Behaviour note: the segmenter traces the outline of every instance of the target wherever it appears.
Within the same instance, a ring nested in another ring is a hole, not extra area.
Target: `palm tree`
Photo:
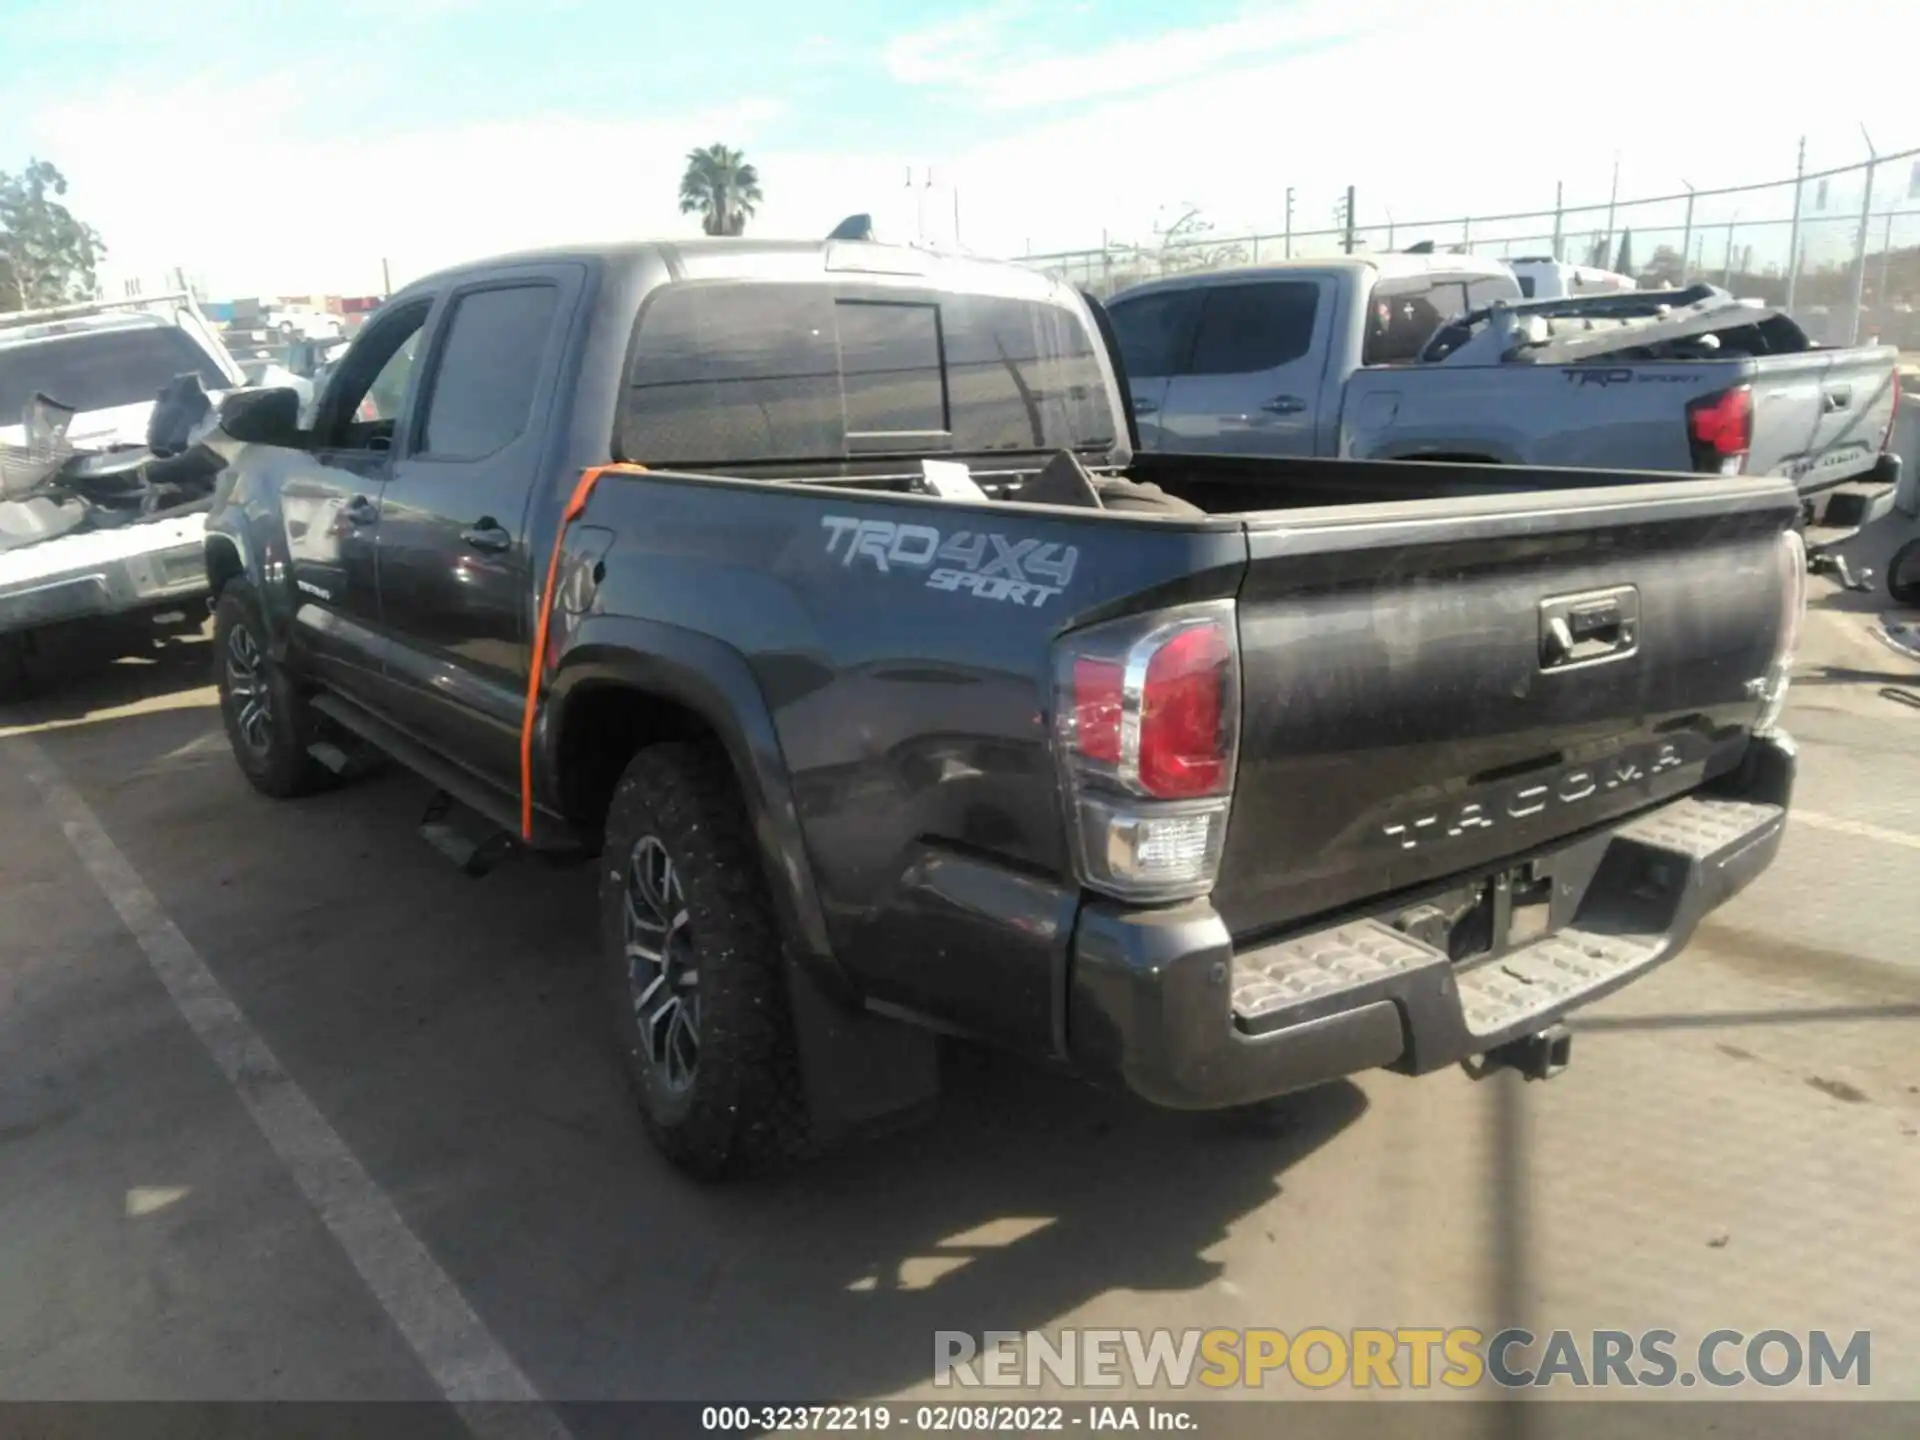
[[[763,197],[756,168],[745,161],[743,152],[717,143],[703,149],[697,148],[689,152],[680,187],[680,212],[701,214],[704,233],[710,236],[739,236]]]

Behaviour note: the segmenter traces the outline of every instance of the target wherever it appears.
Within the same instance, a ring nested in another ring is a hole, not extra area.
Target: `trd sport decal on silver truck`
[[[850,567],[858,560],[888,574],[897,569],[927,572],[926,588],[971,594],[979,598],[1039,607],[1068,587],[1077,566],[1078,547],[1029,539],[1010,539],[998,533],[959,530],[945,536],[935,527],[830,515],[822,518],[828,555],[839,557],[843,566]]]

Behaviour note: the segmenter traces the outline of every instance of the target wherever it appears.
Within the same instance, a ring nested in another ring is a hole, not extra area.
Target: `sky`
[[[1829,0],[1791,6],[1713,0],[1276,0],[1038,1],[718,0],[675,6],[568,0],[0,0],[0,170],[48,158],[70,178],[69,204],[108,242],[107,278],[184,268],[215,296],[374,292],[454,261],[542,243],[699,233],[675,202],[685,152],[718,141],[744,149],[760,171],[766,199],[749,233],[820,237],[850,212],[871,212],[883,236],[954,240],[991,256],[1153,241],[1155,228],[1196,207],[1220,232],[1281,231],[1293,186],[1296,230],[1327,226],[1348,184],[1363,224],[1395,223],[1395,242],[1462,237],[1418,222],[1552,207],[1557,182],[1570,203],[1606,203],[1617,163],[1622,198],[1790,177],[1802,135],[1810,170],[1864,159],[1863,124],[1882,153],[1920,147],[1920,107],[1911,102],[1920,10],[1911,0]],[[1696,237],[1713,260],[1726,219],[1749,227],[1736,242],[1784,249],[1785,228],[1751,229],[1755,217],[1785,217],[1792,189],[1699,202]],[[1836,179],[1813,238],[1844,247],[1858,223],[1859,181]],[[1920,239],[1920,204],[1905,161],[1883,168],[1874,207],[1916,211],[1900,232]],[[1621,212],[1626,224],[1679,225],[1678,205]]]

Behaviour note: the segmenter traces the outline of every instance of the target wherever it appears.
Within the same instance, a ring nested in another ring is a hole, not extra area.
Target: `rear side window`
[[[1536,285],[1535,277],[1528,275],[1519,275],[1517,280],[1522,296],[1528,299],[1534,298]]]
[[[1512,277],[1483,277],[1467,281],[1467,307],[1469,311],[1481,309],[1501,301],[1512,302],[1521,297],[1521,288]]]
[[[1198,307],[1198,297],[1191,289],[1150,293],[1133,299],[1119,299],[1109,305],[1109,313],[1118,341],[1127,375],[1136,378],[1163,378],[1183,373],[1191,350],[1193,321]]]
[[[1317,283],[1296,281],[1207,286],[1188,374],[1209,375],[1254,373],[1270,370],[1307,356],[1311,348],[1319,291]]]
[[[1071,310],[1027,300],[810,284],[725,283],[669,285],[648,301],[639,318],[617,437],[621,455],[652,465],[717,466],[762,462],[838,460],[858,455],[1070,448],[1110,444],[1114,427],[1105,379],[1085,327]]]
[[[1423,276],[1410,279],[1383,281],[1373,291],[1362,359],[1364,365],[1409,363],[1416,360],[1427,341],[1444,322],[1468,310],[1465,281],[1455,278],[1434,281]]]
[[[503,449],[525,431],[558,300],[558,289],[547,283],[472,291],[455,300],[425,410],[420,453],[448,458],[482,458]]]

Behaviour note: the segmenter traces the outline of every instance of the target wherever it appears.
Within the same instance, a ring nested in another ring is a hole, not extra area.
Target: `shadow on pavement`
[[[1225,1322],[1248,1306],[1274,1317],[1307,1305],[1280,1281],[1253,1298],[1206,1288],[1224,1278],[1223,1243],[1279,1246],[1269,1276],[1309,1242],[1267,1217],[1258,1235],[1235,1229],[1280,1193],[1282,1175],[1362,1117],[1366,1096],[1345,1082],[1239,1114],[1170,1114],[1006,1057],[954,1045],[947,1054],[941,1111],[923,1128],[839,1152],[776,1182],[702,1188],[675,1172],[650,1149],[624,1087],[598,979],[591,869],[517,860],[483,881],[466,880],[415,836],[426,785],[402,775],[287,804],[254,795],[230,763],[216,712],[206,707],[108,716],[49,734],[42,743],[231,996],[545,1395],[559,1401],[630,1398],[853,1399],[930,1383],[936,1330],[1051,1328],[1113,1291],[1166,1296],[1139,1324],[1179,1327]]]
[[[178,695],[213,684],[212,645],[207,632],[162,638],[76,630],[55,649],[41,651],[32,665],[32,688],[22,701],[0,705],[0,729],[12,731],[57,725]]]

